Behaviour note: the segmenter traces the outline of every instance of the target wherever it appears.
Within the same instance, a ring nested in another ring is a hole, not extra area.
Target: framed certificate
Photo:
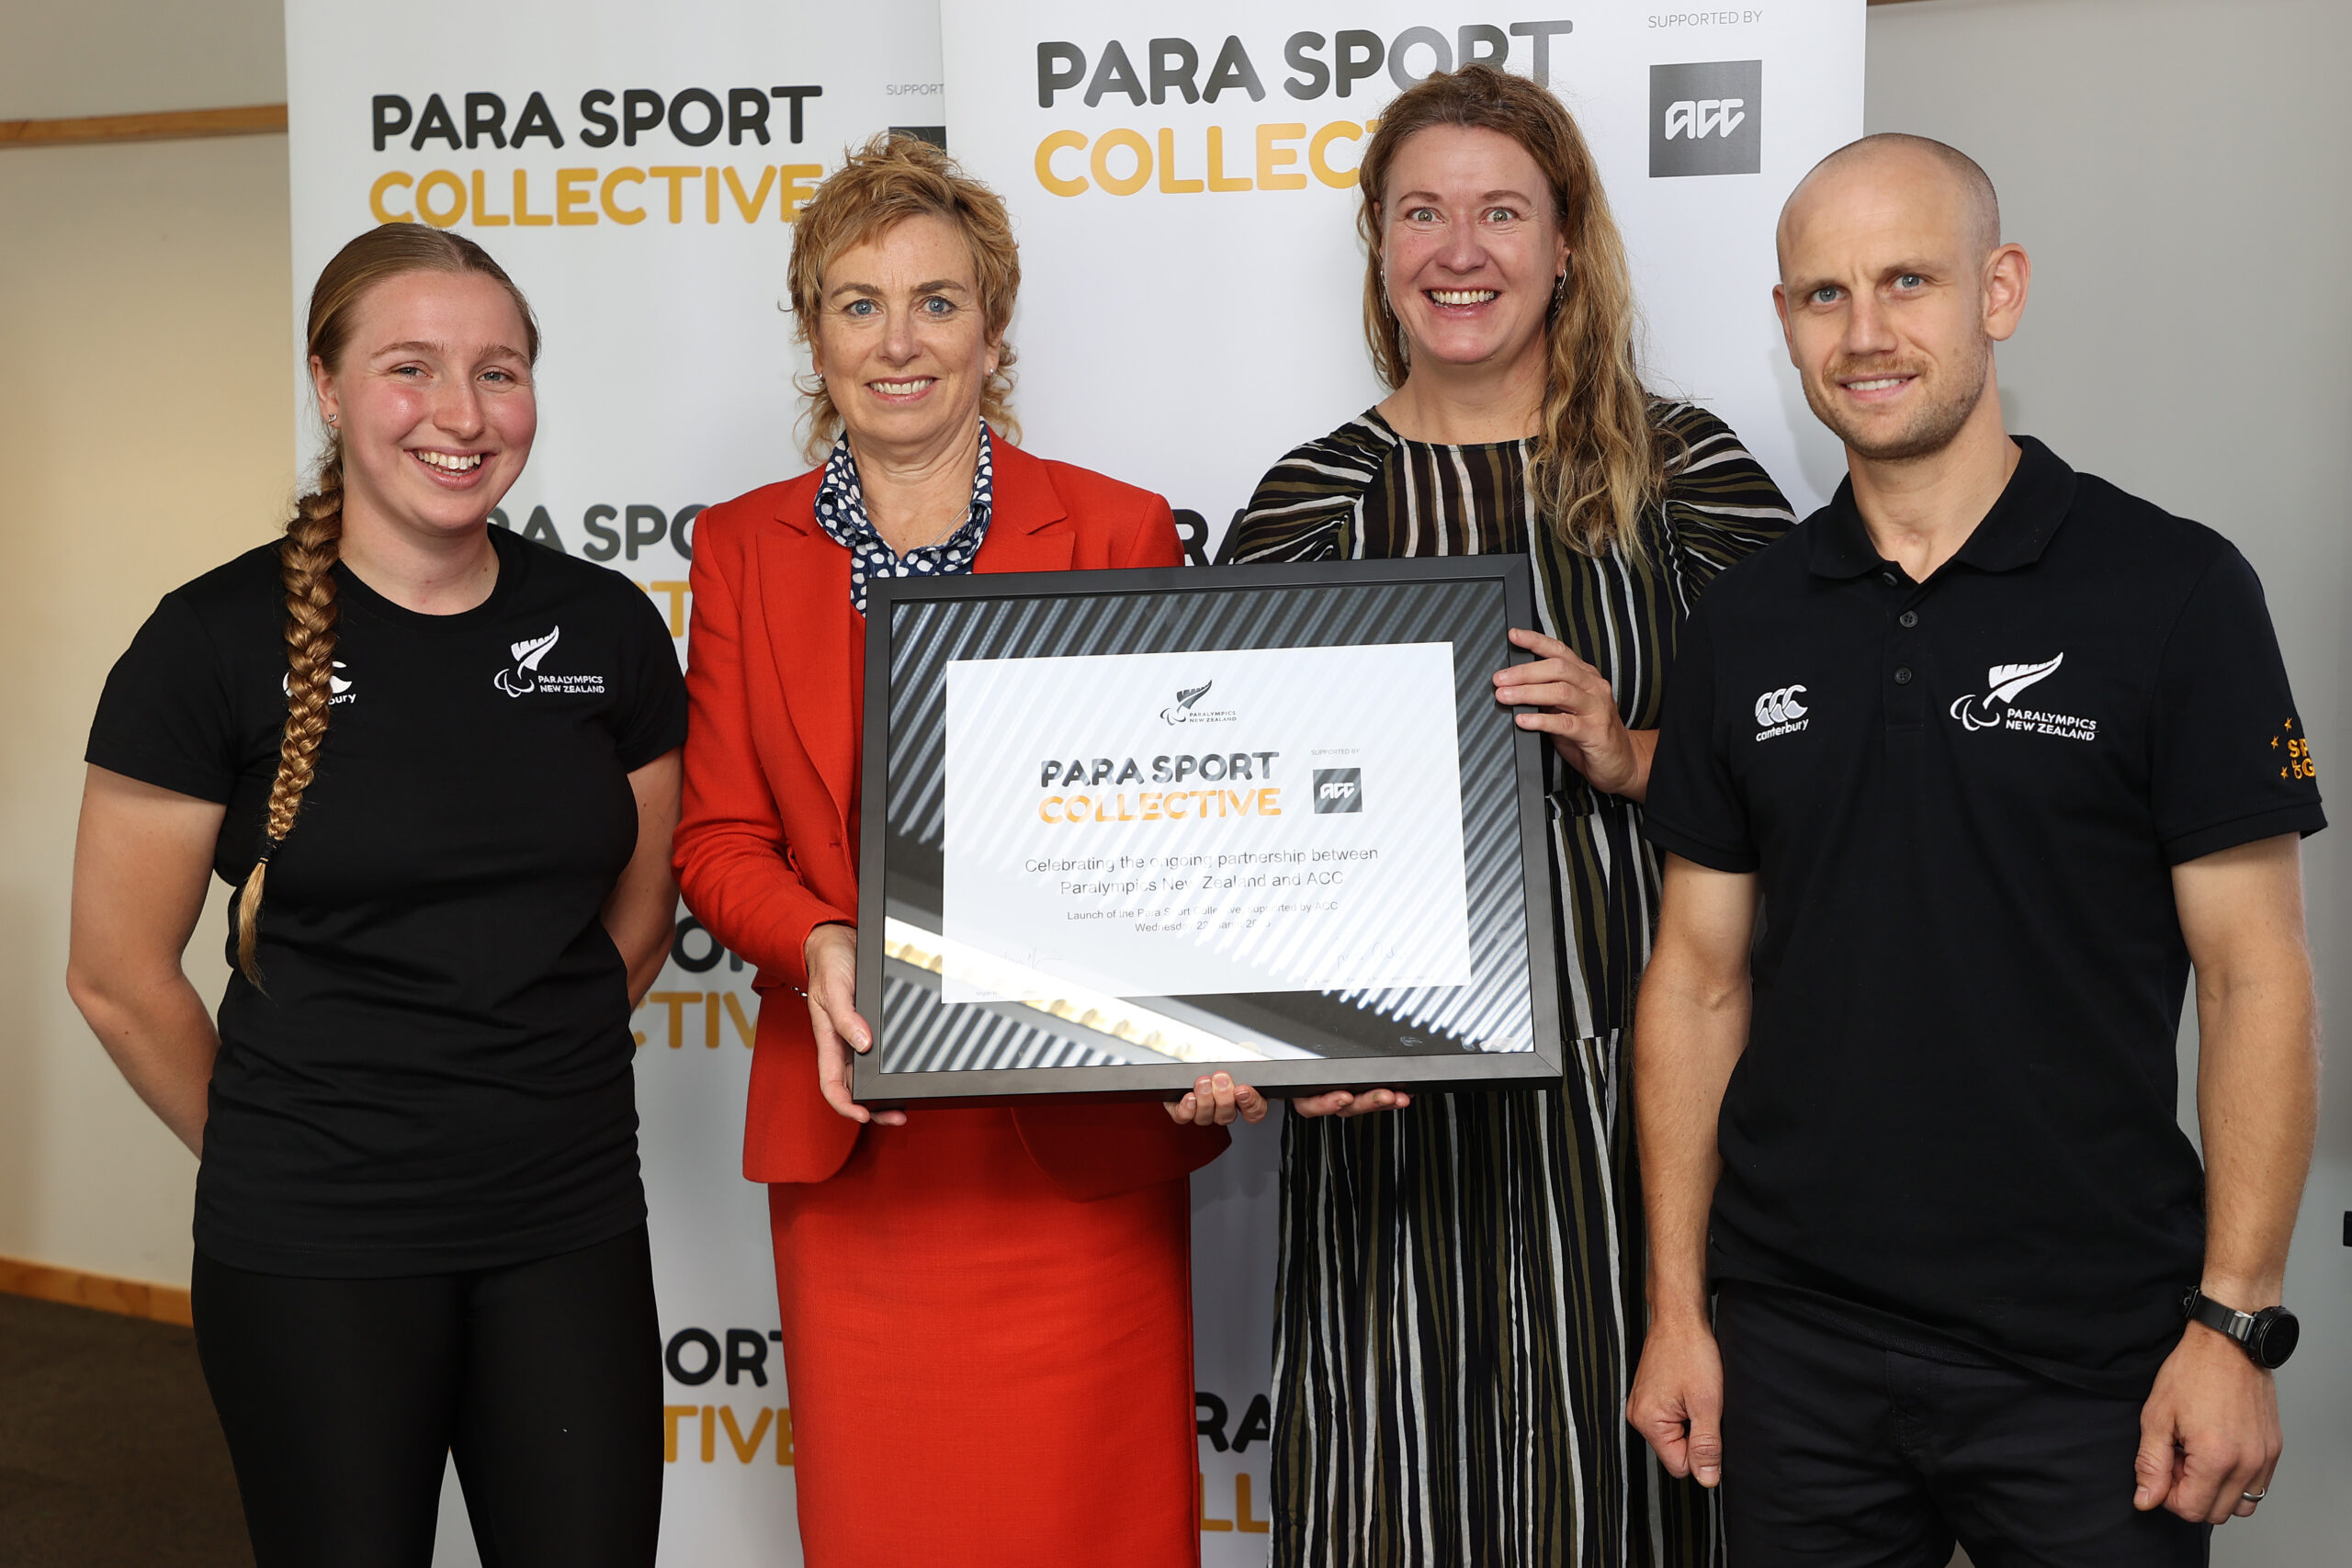
[[[1561,1072],[1557,969],[1538,736],[1520,730],[1493,695],[1493,672],[1529,657],[1508,643],[1508,628],[1533,625],[1530,570],[1518,557],[891,579],[869,583],[861,830],[857,1002],[877,1042],[854,1066],[854,1093],[867,1105],[982,1101],[1025,1095],[1172,1099],[1216,1067],[1274,1096],[1344,1088],[1496,1086],[1555,1081]]]

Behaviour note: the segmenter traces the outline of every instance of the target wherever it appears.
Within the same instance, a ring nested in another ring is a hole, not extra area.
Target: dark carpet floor
[[[184,1328],[0,1293],[0,1564],[7,1568],[250,1568],[252,1562],[230,1461],[200,1373],[192,1332]]]

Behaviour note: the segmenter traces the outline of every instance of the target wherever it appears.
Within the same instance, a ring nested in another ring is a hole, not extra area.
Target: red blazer
[[[817,1085],[814,1040],[805,1001],[805,940],[817,924],[857,919],[855,785],[862,733],[865,621],[849,601],[850,554],[823,532],[812,511],[821,468],[704,510],[695,526],[683,814],[675,836],[674,863],[686,904],[722,944],[758,967],[753,985],[761,999],[752,1065],[744,1152],[745,1177],[759,1182],[821,1182],[842,1168],[863,1129],[828,1106]],[[1040,460],[999,439],[993,446],[994,509],[975,570],[1008,572],[1179,565],[1183,558],[1164,499],[1073,466]],[[1173,1124],[1159,1104],[1070,1105],[1038,1100],[1012,1111],[1024,1147],[1058,1190],[1074,1199],[1097,1198],[1172,1179],[1205,1164],[1227,1145],[1226,1134]]]

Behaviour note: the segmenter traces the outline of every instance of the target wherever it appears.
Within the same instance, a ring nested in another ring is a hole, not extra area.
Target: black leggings
[[[518,1265],[452,1274],[357,1280],[297,1278],[249,1272],[196,1255],[192,1295],[198,1349],[235,1468],[258,1568],[429,1568],[447,1454],[455,1456],[483,1568],[649,1568],[654,1560],[662,1480],[661,1348],[646,1230],[642,1225],[604,1244]]]

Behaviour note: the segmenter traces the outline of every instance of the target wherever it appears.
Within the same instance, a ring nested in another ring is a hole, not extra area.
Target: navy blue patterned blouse
[[[969,574],[987,531],[992,510],[992,436],[983,420],[969,508],[959,526],[941,541],[898,555],[883,538],[868,516],[854,459],[845,432],[830,452],[814,503],[816,517],[827,535],[852,553],[851,598],[858,613],[865,614],[867,581],[876,577]]]

